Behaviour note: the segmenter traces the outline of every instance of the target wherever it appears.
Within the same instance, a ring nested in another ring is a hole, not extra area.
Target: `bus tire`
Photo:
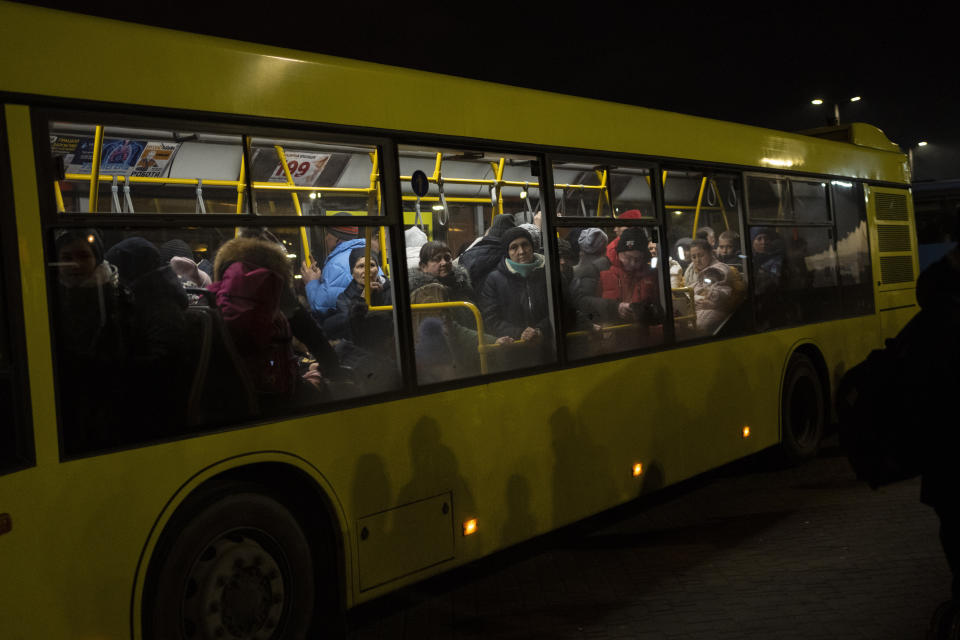
[[[803,353],[795,352],[789,360],[783,386],[781,409],[781,451],[788,462],[795,463],[815,456],[825,429],[826,419],[826,406],[823,383],[812,360]]]
[[[220,490],[179,518],[175,514],[167,541],[162,538],[154,557],[155,577],[151,584],[144,617],[144,637],[156,640],[234,638],[249,640],[298,639],[307,637],[310,631],[316,596],[313,557],[309,542],[297,518],[277,499],[247,487],[237,492]]]

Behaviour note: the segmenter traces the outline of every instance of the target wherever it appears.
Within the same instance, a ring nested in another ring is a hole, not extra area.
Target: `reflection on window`
[[[301,259],[302,228],[186,228],[96,229],[55,229],[49,276],[55,295],[56,362],[64,448],[73,455],[203,431],[221,425],[306,409],[333,400],[396,389],[400,384],[395,335],[390,256],[371,241],[383,231],[372,227],[369,248],[363,230],[347,241],[328,232],[344,227],[313,228],[318,235],[338,239],[321,258],[322,269]],[[312,295],[319,286],[334,299],[333,309],[325,315],[312,310]]]
[[[644,168],[596,165],[579,162],[553,162],[553,173],[557,215],[587,217],[619,217],[629,211],[636,213],[638,217],[655,218],[655,210],[653,203],[649,169]]]
[[[838,233],[837,246],[843,314],[861,314],[874,313],[872,274],[869,248],[865,204],[859,186],[849,182],[835,181],[831,187]]]
[[[635,226],[621,228],[619,234],[611,227],[602,228],[577,226],[559,228],[559,257],[561,268],[562,313],[567,327],[567,349],[571,358],[576,359],[657,345],[663,341],[664,307],[657,261],[660,251],[655,228]]]
[[[747,192],[749,204],[749,214],[751,219],[779,220],[790,217],[790,207],[787,180],[783,178],[754,176],[747,176]]]
[[[329,215],[334,212],[346,211],[352,215],[373,216],[382,214],[382,199],[378,149],[373,146],[333,144],[313,141],[253,138],[251,142],[251,158],[253,187],[256,198],[256,212],[260,215]]]
[[[751,276],[754,280],[758,324],[760,329],[826,320],[837,314],[837,258],[829,228],[767,226],[750,228],[754,263]]]
[[[826,182],[816,181],[807,181],[791,180],[793,219],[799,222],[829,222],[829,214],[827,202],[827,187]]]
[[[399,152],[405,235],[418,381],[426,384],[555,361],[552,316],[548,302],[547,268],[539,227],[541,200],[537,161],[534,157],[453,149],[400,147]],[[418,197],[412,186],[413,175],[420,170],[427,179],[427,194]]]
[[[49,140],[53,159],[64,167],[65,178],[54,183],[54,193],[59,213],[109,212],[119,213],[241,213],[246,211],[242,176],[243,158],[241,137],[190,130],[169,131],[60,122],[51,122]],[[91,194],[90,186],[93,179],[100,186]]]

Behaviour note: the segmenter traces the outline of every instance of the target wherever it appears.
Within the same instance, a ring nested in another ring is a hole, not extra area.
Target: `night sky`
[[[904,149],[924,139],[930,143],[916,154],[917,179],[960,179],[960,87],[957,66],[960,61],[955,22],[946,16],[923,12],[922,3],[845,7],[839,3],[774,3],[749,7],[727,3],[582,2],[569,5],[524,2],[412,3],[318,3],[307,9],[304,3],[194,3],[100,2],[73,6],[86,13],[166,27],[660,109],[792,131],[824,125],[838,101],[842,121],[863,121],[876,125]],[[809,103],[815,96],[826,100],[820,108]],[[66,3],[32,2],[55,7]],[[848,102],[854,95],[863,97],[859,103]]]

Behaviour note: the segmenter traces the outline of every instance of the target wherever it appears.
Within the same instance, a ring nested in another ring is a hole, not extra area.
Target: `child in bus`
[[[691,243],[690,252],[691,263],[684,275],[684,282],[694,290],[694,308],[697,318],[697,328],[700,333],[711,334],[718,329],[740,304],[745,294],[745,289],[737,271],[717,259],[714,254],[710,245],[706,239],[698,238]]]

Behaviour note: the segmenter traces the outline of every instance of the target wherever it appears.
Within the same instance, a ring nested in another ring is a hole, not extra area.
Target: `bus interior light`
[[[748,426],[743,426],[741,432],[741,436],[745,439],[750,437],[751,433],[751,428]]]
[[[923,147],[928,145],[928,142],[924,141],[920,141],[918,144],[919,147]]]
[[[850,100],[852,102],[857,102],[861,100],[862,98],[859,96],[853,96],[855,97],[851,97]]]
[[[632,473],[633,477],[640,477],[643,472],[643,466],[641,462],[638,462],[633,465],[632,469]]]
[[[312,192],[309,194],[309,198],[312,199],[316,199],[318,195],[317,192]]]
[[[433,205],[432,208],[435,211],[442,211],[444,207],[443,206],[442,204],[436,204],[438,205]]]
[[[524,189],[523,191],[522,189],[519,195],[520,199],[524,199],[526,198],[528,194],[526,190]]]
[[[463,535],[466,536],[474,534],[477,530],[478,522],[476,518],[471,519],[467,520],[463,523]]]

